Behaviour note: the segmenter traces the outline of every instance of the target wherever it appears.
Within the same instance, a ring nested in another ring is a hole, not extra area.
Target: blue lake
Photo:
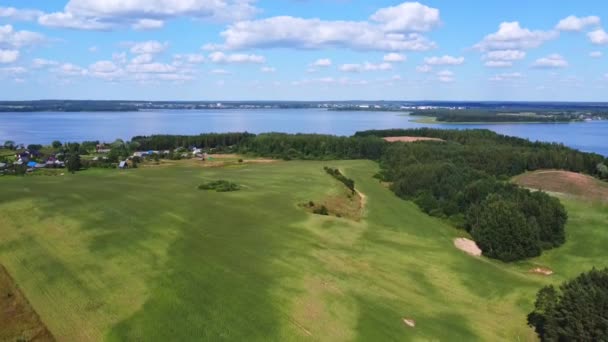
[[[78,141],[91,140],[112,141],[117,138],[128,139],[137,135],[166,134],[194,134],[210,132],[240,132],[245,131],[253,133],[272,132],[299,133],[318,133],[340,135],[351,135],[357,131],[371,129],[429,127],[442,128],[485,128],[504,134],[535,140],[561,143],[580,150],[599,153],[608,156],[608,121],[600,121],[554,124],[421,124],[413,122],[411,117],[391,112],[338,112],[319,109],[269,109],[267,110],[197,110],[87,113],[83,112],[75,113],[53,112],[29,113],[0,113],[0,142],[12,140],[18,143],[31,144],[35,143],[48,144],[54,140],[67,141]]]

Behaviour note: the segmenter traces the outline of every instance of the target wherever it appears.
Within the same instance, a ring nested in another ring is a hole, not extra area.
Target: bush
[[[329,212],[327,208],[323,205],[322,206],[313,210],[313,213],[319,215],[328,216],[329,214]]]
[[[236,191],[240,190],[240,186],[234,183],[224,180],[219,180],[215,181],[209,182],[199,185],[199,190],[214,190],[217,192],[229,192]]]
[[[552,286],[547,286],[538,292],[534,310],[528,316],[528,324],[534,328],[542,341],[606,341],[608,334],[608,269],[600,270],[593,269],[589,272],[581,274],[575,279],[565,283],[557,289]]]

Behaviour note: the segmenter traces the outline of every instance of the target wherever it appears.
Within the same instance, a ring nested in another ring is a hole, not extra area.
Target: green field
[[[607,267],[608,206],[564,199],[570,218],[567,229],[568,243],[531,261],[509,265],[467,255],[453,247],[453,238],[466,235],[440,220],[425,215],[413,204],[397,198],[372,176],[378,171],[376,164],[370,161],[304,162],[294,161],[203,168],[188,162],[123,171],[95,169],[64,176],[0,177],[0,259],[49,329],[59,341],[181,341],[185,340],[290,341],[386,341],[390,340],[513,341],[536,340],[535,334],[526,324],[526,314],[531,310],[536,291],[545,284],[565,281],[594,266]],[[358,221],[310,214],[300,206],[311,200],[318,202],[343,192],[344,185],[326,174],[323,166],[336,167],[356,182],[356,189],[366,196],[363,218]],[[240,184],[240,191],[221,193],[196,189],[201,183],[222,179]],[[528,273],[535,266],[549,267],[557,273],[549,277]],[[403,318],[416,320],[415,329],[404,324]]]

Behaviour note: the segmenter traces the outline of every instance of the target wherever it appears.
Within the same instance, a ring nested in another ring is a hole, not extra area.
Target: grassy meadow
[[[536,291],[545,284],[561,282],[591,268],[608,266],[607,252],[608,238],[608,205],[563,199],[570,215],[567,244],[534,260],[509,265],[483,258],[471,257],[453,247],[453,239],[466,234],[421,212],[414,204],[397,198],[372,176],[379,170],[373,161],[359,161],[246,163],[204,168],[191,161],[122,171],[97,169],[61,176],[0,177],[0,264],[5,266],[40,317],[58,341],[182,341],[187,340],[284,341],[499,340],[536,341],[536,335],[526,324],[526,314],[531,310]],[[324,166],[339,168],[346,176],[355,180],[357,190],[366,196],[359,220],[311,214],[301,206],[308,201],[321,202],[344,193],[344,185],[326,174]],[[197,190],[198,184],[221,179],[239,184],[240,191],[222,193]],[[556,273],[548,278],[528,272],[534,266],[550,267]],[[415,328],[405,325],[403,319],[416,320]]]

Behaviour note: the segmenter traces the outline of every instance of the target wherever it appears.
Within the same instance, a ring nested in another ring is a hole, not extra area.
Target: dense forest
[[[567,111],[551,111],[537,110],[530,112],[525,112],[501,110],[460,109],[431,109],[429,110],[414,110],[409,114],[413,116],[421,116],[432,117],[441,122],[538,122],[568,122],[582,119],[581,114],[584,117],[591,115],[600,116],[600,113],[583,113]]]
[[[593,269],[589,272],[582,274],[576,278],[563,284],[557,289],[553,286],[548,286],[540,290],[537,295],[534,311],[528,315],[528,323],[534,328],[542,341],[606,341],[608,334],[608,269],[600,270]]]

